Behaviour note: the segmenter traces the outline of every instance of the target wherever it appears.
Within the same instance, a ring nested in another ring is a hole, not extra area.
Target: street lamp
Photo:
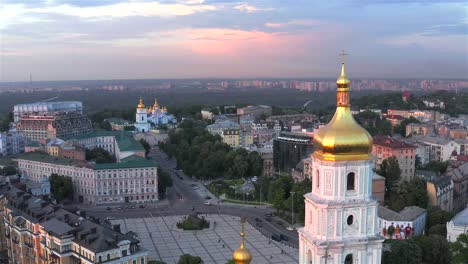
[[[291,223],[292,227],[294,224],[294,206],[293,208],[294,202],[294,196],[295,192],[290,192],[291,196],[291,220],[292,218]]]

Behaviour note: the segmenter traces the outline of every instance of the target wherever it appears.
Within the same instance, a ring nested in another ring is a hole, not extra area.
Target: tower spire
[[[233,259],[235,263],[236,264],[250,264],[252,257],[250,250],[246,249],[245,246],[245,233],[244,228],[245,218],[241,218],[241,234],[240,232],[241,240],[240,247],[234,251],[233,255]]]

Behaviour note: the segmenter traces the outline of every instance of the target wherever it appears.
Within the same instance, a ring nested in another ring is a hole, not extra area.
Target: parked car
[[[106,210],[111,210],[111,207],[107,207]]]
[[[122,210],[122,207],[118,207],[115,209],[119,210]]]
[[[205,202],[204,205],[209,206],[213,205],[209,202]]]
[[[265,216],[268,217],[272,217],[272,213],[270,212],[268,213],[266,213]]]
[[[283,222],[279,221],[276,222],[277,224],[282,226],[283,224]]]
[[[261,222],[263,221],[259,218],[255,218],[255,221],[260,222]]]
[[[286,229],[290,231],[293,231],[295,229],[291,226],[288,226]]]
[[[141,204],[140,206],[139,204],[139,208],[145,208],[145,205]]]
[[[261,227],[263,227],[263,224],[261,222],[257,222],[256,225],[256,226]]]
[[[205,199],[208,200],[213,199],[209,196],[205,196]]]
[[[272,221],[270,217],[266,217],[265,219],[267,222],[271,222]]]
[[[289,239],[286,235],[282,234],[280,234],[280,238],[281,240],[288,241]]]

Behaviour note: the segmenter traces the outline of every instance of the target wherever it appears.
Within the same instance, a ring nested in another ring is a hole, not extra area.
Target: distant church
[[[313,161],[312,192],[305,194],[305,226],[299,229],[299,264],[329,263],[362,264],[381,263],[381,259],[383,238],[377,234],[377,214],[378,204],[376,200],[372,199],[372,176],[373,159],[371,155],[372,143],[372,138],[366,130],[356,123],[350,109],[350,81],[345,74],[345,65],[343,59],[341,73],[337,81],[337,108],[332,120],[315,134],[314,139],[315,152],[311,156]]]
[[[136,117],[134,125],[137,132],[149,132],[152,126],[156,127],[158,126],[170,124],[176,124],[177,122],[176,118],[172,115],[167,112],[167,108],[163,106],[159,106],[157,99],[152,107],[147,108],[146,109],[142,98],[140,98],[137,106]]]

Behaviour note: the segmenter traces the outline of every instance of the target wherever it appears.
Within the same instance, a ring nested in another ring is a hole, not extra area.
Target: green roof
[[[36,141],[32,141],[30,142],[24,146],[33,147],[39,147],[42,145],[38,144],[40,143]]]
[[[133,137],[133,133],[128,131],[96,131],[88,133],[85,134],[77,135],[66,138],[66,140],[73,139],[79,140],[88,138],[99,137],[112,136],[116,138],[118,146],[121,151],[146,151],[143,147],[140,142],[136,141]]]
[[[149,160],[138,156],[133,155],[123,159],[118,163],[113,163],[95,164],[94,167],[95,170],[113,169],[126,168],[131,168],[152,167],[157,167],[157,163],[153,160]]]
[[[14,166],[15,164],[15,163],[12,159],[6,158],[0,158],[0,166]]]
[[[86,163],[81,161],[81,162],[74,160],[62,157],[58,157],[49,155],[47,153],[39,151],[34,151],[36,152],[29,152],[16,155],[15,155],[11,158],[16,159],[21,159],[35,161],[39,162],[52,163],[62,165],[67,165],[74,166],[80,164],[84,164]]]
[[[132,122],[122,119],[123,118],[119,118],[111,117],[113,118],[108,118],[104,120],[110,123],[118,124],[122,125],[126,124],[130,124]]]

